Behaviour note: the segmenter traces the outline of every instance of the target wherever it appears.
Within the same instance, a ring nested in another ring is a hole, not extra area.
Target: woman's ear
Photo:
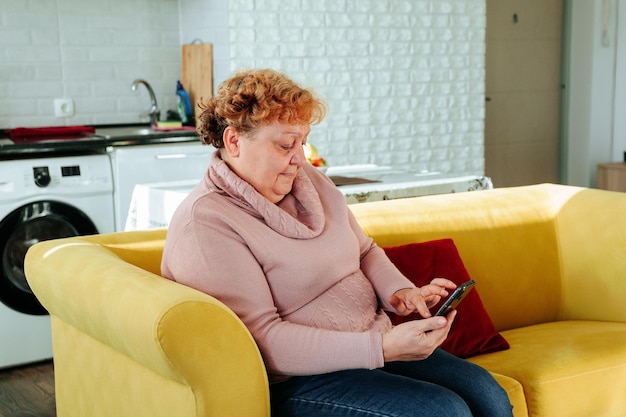
[[[224,131],[223,135],[223,139],[224,145],[226,151],[230,157],[235,158],[239,156],[240,134],[238,130],[232,126],[228,126]]]

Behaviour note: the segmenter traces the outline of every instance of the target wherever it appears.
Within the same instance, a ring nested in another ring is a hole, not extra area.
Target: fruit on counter
[[[318,156],[314,156],[316,157],[312,157],[310,161],[311,165],[315,166],[316,167],[323,167],[327,166],[327,164],[325,160],[322,157]]]
[[[326,162],[318,153],[317,149],[311,143],[307,142],[307,143],[303,145],[304,149],[305,159],[306,157],[307,162],[316,167],[323,167],[328,166]]]

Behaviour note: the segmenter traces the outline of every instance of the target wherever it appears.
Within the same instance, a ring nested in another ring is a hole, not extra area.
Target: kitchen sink
[[[95,134],[110,139],[130,139],[153,138],[165,137],[170,138],[179,136],[184,137],[196,136],[195,127],[186,126],[177,128],[153,128],[147,125],[129,126],[114,126],[97,128]]]

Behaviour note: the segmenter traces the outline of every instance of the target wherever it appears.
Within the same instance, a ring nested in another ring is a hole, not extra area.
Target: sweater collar
[[[221,158],[217,150],[212,157],[208,172],[208,177],[211,182],[234,200],[234,203],[263,219],[270,228],[283,236],[298,239],[307,239],[316,237],[324,230],[325,217],[319,195],[304,169],[300,169],[295,177],[292,189],[279,203],[275,204],[271,202],[257,191],[247,182],[238,176]]]

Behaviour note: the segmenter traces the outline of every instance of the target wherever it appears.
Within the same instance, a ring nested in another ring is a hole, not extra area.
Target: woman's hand
[[[417,288],[412,288],[402,289],[397,291],[389,297],[388,301],[396,311],[397,315],[405,316],[416,311],[419,312],[422,317],[426,318],[431,317],[430,309],[438,303],[442,298],[448,295],[448,290],[452,290],[456,288],[456,284],[447,279],[441,278],[435,278],[427,285]]]
[[[456,315],[456,310],[452,310],[446,317],[434,317],[426,319],[405,322],[398,325],[388,332],[382,335],[383,341],[383,354],[385,362],[422,360],[430,356],[435,349],[443,343],[447,336]]]

